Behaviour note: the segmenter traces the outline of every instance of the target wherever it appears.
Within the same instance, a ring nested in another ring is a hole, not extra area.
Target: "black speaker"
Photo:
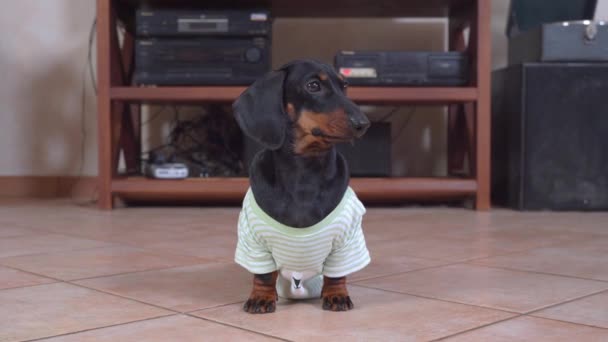
[[[492,103],[492,192],[494,203],[522,210],[608,210],[608,63],[524,63],[493,72]]]

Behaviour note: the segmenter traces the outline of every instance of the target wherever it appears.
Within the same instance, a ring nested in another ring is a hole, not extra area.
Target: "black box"
[[[262,10],[202,10],[198,9],[180,10],[161,8],[155,9],[138,9],[136,15],[136,32],[138,37],[167,37],[192,36],[270,36],[272,28],[270,15],[268,11]]]
[[[604,61],[608,61],[608,23],[601,21],[597,22],[587,21],[575,21],[546,24],[516,35],[509,40],[509,51],[508,64],[512,65],[527,62],[554,62],[558,61],[565,62]]]
[[[264,37],[245,37],[241,38],[212,38],[172,39],[137,39],[135,49],[135,67],[134,79],[137,84],[154,85],[249,85],[266,73],[271,70],[270,41]]]
[[[492,196],[495,203],[522,210],[550,209],[555,210],[608,210],[608,63],[526,63],[493,72],[492,127]]]
[[[426,52],[404,51],[340,51],[335,57],[335,68],[353,85],[384,86],[455,86],[466,85],[468,81],[469,71],[466,54],[458,52]]]
[[[509,11],[506,29],[506,35],[511,38],[520,33],[537,28],[543,24],[568,21],[587,20],[593,20],[597,4],[597,0],[511,0],[509,6]]]
[[[390,123],[384,122],[373,122],[369,129],[363,137],[355,141],[354,145],[348,144],[339,144],[335,147],[345,158],[349,166],[351,176],[364,177],[388,177],[391,173],[391,127]],[[251,139],[245,136],[244,151],[244,160],[247,170],[256,153],[261,150],[261,146]]]

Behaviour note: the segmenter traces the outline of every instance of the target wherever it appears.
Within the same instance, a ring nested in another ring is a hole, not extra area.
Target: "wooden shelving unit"
[[[390,17],[447,15],[450,23],[450,49],[468,52],[472,66],[471,85],[467,87],[350,87],[348,95],[359,104],[410,104],[449,105],[449,171],[455,176],[447,178],[352,178],[351,185],[364,201],[396,201],[418,199],[474,198],[477,209],[488,209],[490,205],[489,193],[490,167],[490,0],[382,0],[378,1],[360,0],[334,0],[329,8],[327,1],[247,0],[202,1],[186,0],[149,0],[145,3],[161,6],[187,6],[193,4],[215,6],[248,7],[263,6],[270,9],[274,17]],[[138,171],[137,160],[141,151],[139,127],[141,123],[139,109],[140,103],[169,102],[200,103],[230,103],[243,91],[245,87],[139,87],[130,85],[133,66],[133,37],[128,28],[133,23],[134,9],[144,0],[97,0],[99,169],[99,208],[112,209],[114,197],[137,200],[234,201],[241,200],[248,186],[247,178],[217,178],[165,181],[119,175],[117,169],[119,152],[124,154],[128,169]],[[117,22],[121,21],[128,27],[123,44],[118,43]],[[470,28],[469,44],[465,47],[464,28]],[[471,166],[463,176],[461,168],[467,164]]]
[[[112,180],[112,194],[140,200],[161,200],[169,198],[176,200],[230,201],[236,198],[241,199],[248,186],[248,179],[239,177],[231,178],[195,178],[188,180],[152,180],[141,177],[126,177]],[[358,196],[370,201],[390,201],[420,198],[438,198],[472,196],[476,193],[477,187],[475,180],[467,179],[443,178],[352,178],[351,185],[357,192]]]
[[[364,104],[424,103],[435,104],[447,104],[461,102],[472,102],[477,100],[477,89],[472,87],[454,88],[432,88],[414,87],[410,88],[396,87],[359,87],[351,86],[348,90],[348,96],[356,102]],[[164,102],[168,101],[177,102],[204,102],[215,101],[228,102],[233,101],[246,87],[126,87],[122,86],[110,88],[110,96],[112,100],[129,101]]]

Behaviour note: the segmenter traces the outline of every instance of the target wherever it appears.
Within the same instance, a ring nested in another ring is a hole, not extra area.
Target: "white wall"
[[[0,70],[2,79],[0,83],[0,175],[77,175],[80,166],[81,134],[81,112],[82,74],[86,58],[88,33],[94,17],[95,0],[20,0],[16,1],[2,1],[3,9],[0,13]],[[85,147],[87,157],[84,174],[96,174],[96,142],[95,105],[90,83],[87,78],[87,94],[86,121],[87,139]]]
[[[608,0],[598,0],[598,2],[596,10],[596,14],[595,19],[600,20],[608,20]]]

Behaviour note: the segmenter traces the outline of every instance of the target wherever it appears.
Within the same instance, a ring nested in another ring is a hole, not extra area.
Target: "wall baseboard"
[[[92,198],[96,197],[97,183],[97,177],[89,176],[77,177],[79,176],[0,176],[0,197],[60,198],[70,197],[77,198]]]

